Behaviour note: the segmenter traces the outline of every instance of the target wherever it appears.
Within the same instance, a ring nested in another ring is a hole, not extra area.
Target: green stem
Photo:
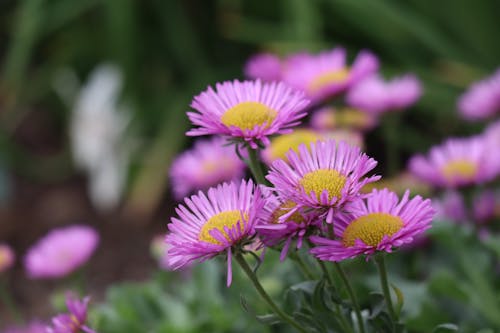
[[[5,306],[11,313],[13,317],[19,323],[23,322],[21,313],[17,307],[13,299],[4,283],[4,281],[0,281],[0,297],[1,301],[5,304]]]
[[[383,254],[375,256],[375,261],[377,265],[379,272],[380,278],[380,282],[386,302],[389,313],[393,323],[398,323],[398,317],[396,312],[393,307],[391,295],[390,291],[389,286],[385,261],[385,256]]]
[[[255,288],[260,295],[273,311],[277,315],[285,322],[292,326],[298,331],[302,333],[307,333],[308,331],[298,323],[291,317],[284,312],[277,306],[264,289],[260,283],[257,277],[244,258],[240,252],[235,255],[236,260],[248,277],[252,282]]]
[[[341,266],[338,262],[334,262],[334,266],[337,272],[341,278],[345,286],[350,298],[354,308],[356,318],[357,318],[360,333],[365,333],[365,331],[363,319],[361,313],[359,304],[357,300],[357,298],[354,292],[347,276],[345,272]]]
[[[292,260],[296,262],[304,276],[309,280],[313,280],[315,279],[314,276],[307,266],[307,264],[305,263],[297,252],[291,252],[289,255]]]
[[[260,184],[269,185],[268,181],[265,178],[262,166],[259,160],[258,155],[259,150],[257,149],[252,149],[248,144],[247,148],[248,152],[248,158],[247,162],[252,174],[255,179],[256,182]]]

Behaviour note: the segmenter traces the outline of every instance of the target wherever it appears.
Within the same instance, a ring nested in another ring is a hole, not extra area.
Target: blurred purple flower
[[[260,79],[265,82],[277,81],[281,80],[282,74],[282,63],[279,57],[271,53],[260,53],[256,54],[249,58],[245,65],[244,72],[246,77],[250,79]]]
[[[75,297],[71,292],[66,295],[66,303],[69,313],[59,314],[52,318],[52,327],[47,327],[46,333],[77,333],[81,331],[88,333],[97,333],[93,330],[85,325],[87,318],[87,309],[90,299],[87,295],[82,301]]]
[[[458,109],[463,118],[473,121],[485,119],[492,116],[496,113],[500,111],[500,68],[494,74],[480,81],[473,83],[465,93],[461,95],[458,101]]]
[[[457,191],[451,190],[445,192],[441,199],[433,199],[432,202],[433,206],[436,211],[436,220],[451,220],[452,222],[461,223],[466,221],[468,215],[466,206],[462,195]]]
[[[0,273],[5,271],[9,269],[14,263],[15,259],[15,255],[11,247],[6,244],[2,243],[0,243]]]
[[[495,216],[495,207],[498,200],[497,196],[498,194],[491,190],[484,190],[474,197],[473,202],[473,215],[475,223],[483,223]]]
[[[46,326],[46,325],[39,321],[35,320],[28,323],[27,325],[23,326],[8,327],[3,333],[47,333]]]

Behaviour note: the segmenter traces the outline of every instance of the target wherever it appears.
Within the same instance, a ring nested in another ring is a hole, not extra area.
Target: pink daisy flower
[[[15,259],[15,255],[11,247],[6,244],[0,243],[0,273],[5,271],[9,269],[14,263]]]
[[[310,250],[313,255],[322,260],[338,262],[348,258],[353,258],[363,254],[370,256],[378,251],[392,252],[393,247],[398,247],[404,244],[412,242],[415,237],[430,228],[434,213],[430,200],[419,196],[409,199],[409,191],[405,192],[400,202],[396,193],[384,189],[380,191],[375,190],[364,200],[358,200],[347,207],[348,213],[338,215],[335,221],[335,234],[338,239],[329,239],[317,236],[311,236],[310,240],[317,246]]]
[[[418,79],[413,75],[407,75],[395,78],[386,82],[378,75],[373,75],[358,83],[350,89],[347,95],[347,103],[352,106],[360,109],[364,111],[376,114],[380,114],[384,112],[396,110],[401,110],[414,104],[420,97],[422,93],[421,85]]]
[[[254,55],[249,59],[245,65],[244,70],[245,76],[251,79],[260,79],[265,82],[277,81],[281,80],[282,72],[282,64],[281,60],[278,56],[271,53],[259,53]]]
[[[242,182],[239,186],[235,183],[225,183],[214,188],[209,189],[207,195],[201,192],[185,199],[185,205],[180,205],[175,209],[179,218],[173,217],[168,227],[170,233],[165,237],[168,248],[167,256],[168,266],[175,270],[186,266],[196,260],[203,261],[223,253],[227,253],[228,263],[228,269],[227,286],[231,284],[232,276],[231,261],[232,247],[242,247],[248,244],[255,233],[254,227],[261,217],[264,204],[264,200],[259,189],[251,180]]]
[[[66,305],[69,313],[59,314],[52,318],[52,327],[47,327],[46,332],[49,333],[76,333],[82,331],[88,333],[97,333],[93,330],[85,325],[87,318],[87,307],[91,297],[86,297],[82,300],[77,299],[73,294],[69,293],[66,296]]]
[[[81,225],[75,225],[67,227],[55,229],[50,232],[29,249],[27,254],[24,259],[24,264],[28,274],[32,278],[57,278],[66,276],[87,262],[97,246],[99,241],[99,235],[93,228]]]
[[[191,193],[198,190],[205,190],[222,182],[241,179],[244,175],[245,165],[238,157],[233,146],[226,146],[224,138],[216,137],[209,140],[201,140],[196,142],[192,149],[184,152],[176,158],[172,164],[170,171],[170,176],[175,197],[179,200]]]
[[[491,76],[486,78],[481,81],[473,83],[467,91],[459,98],[457,106],[462,117],[468,120],[475,121],[485,119],[494,115],[500,111],[500,68]]]
[[[216,91],[210,87],[195,98],[190,106],[199,112],[187,112],[188,116],[192,123],[200,127],[189,130],[186,134],[192,136],[215,134],[223,135],[242,140],[250,145],[254,149],[258,147],[258,141],[266,145],[270,142],[267,136],[291,132],[291,128],[300,124],[300,119],[306,115],[305,108],[309,103],[302,92],[293,90],[282,83],[263,83],[259,80],[242,82],[236,80],[216,85]]]
[[[492,190],[484,190],[474,196],[473,201],[473,215],[475,223],[484,223],[491,219],[495,218],[495,208],[500,201],[500,192],[496,192]]]
[[[467,208],[463,197],[460,193],[454,190],[446,191],[440,199],[433,198],[432,203],[433,207],[436,212],[435,216],[436,220],[445,220],[451,221],[457,223],[461,223],[465,222],[468,218]]]
[[[280,243],[284,242],[280,257],[281,262],[285,259],[291,244],[293,240],[296,240],[296,246],[298,250],[302,247],[303,240],[309,230],[321,227],[322,222],[314,212],[307,213],[301,210],[296,211],[284,220],[279,219],[297,205],[294,202],[281,199],[278,195],[269,194],[266,198],[266,204],[264,208],[265,214],[260,224],[255,227],[260,238],[266,246],[274,246]]]
[[[483,138],[478,136],[469,138],[449,139],[442,144],[431,148],[430,152],[428,156],[417,155],[411,158],[409,162],[409,170],[420,179],[436,186],[451,188],[466,185],[483,183],[492,179],[498,174],[499,158],[498,154],[491,154],[488,146]]]
[[[345,49],[339,47],[329,51],[323,52],[317,55],[308,57],[292,63],[292,66],[288,66],[287,70],[284,75],[283,80],[291,86],[304,91],[315,102],[321,101],[342,92],[355,83],[367,76],[372,74],[378,70],[378,60],[372,53],[365,51],[360,52],[350,68],[346,63],[346,53]]]
[[[273,163],[270,171],[266,178],[275,186],[275,190],[286,200],[294,201],[297,205],[281,218],[285,219],[299,209],[305,207],[319,210],[321,219],[326,217],[327,223],[332,223],[334,213],[347,203],[359,197],[361,188],[368,183],[378,180],[380,176],[362,177],[376,166],[377,162],[362,152],[359,147],[351,146],[342,141],[338,143],[334,140],[326,140],[310,144],[310,146],[300,145],[298,154],[291,150],[287,155],[289,163],[279,159]]]

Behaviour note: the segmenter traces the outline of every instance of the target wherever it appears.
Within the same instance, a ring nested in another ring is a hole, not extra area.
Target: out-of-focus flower
[[[288,213],[288,212],[297,205],[291,201],[285,201],[271,193],[266,198],[266,204],[264,208],[265,214],[262,222],[255,227],[260,238],[266,246],[274,246],[282,242],[284,242],[280,257],[282,261],[285,259],[291,244],[295,239],[297,249],[301,248],[304,238],[310,228],[315,229],[321,226],[322,222],[314,212],[297,211],[289,216],[284,220],[280,221],[280,217]]]
[[[414,104],[420,98],[422,91],[421,85],[418,79],[413,75],[406,75],[398,77],[386,82],[378,75],[373,75],[363,80],[351,88],[348,93],[346,99],[349,105],[374,114],[380,114],[384,112],[404,109]]]
[[[491,190],[485,190],[474,196],[473,201],[473,215],[475,223],[483,223],[491,219],[495,216],[495,208],[498,201],[500,204],[500,199],[499,194]]]
[[[59,314],[52,318],[52,326],[46,329],[46,333],[77,333],[82,331],[88,333],[97,333],[93,330],[85,325],[87,318],[87,309],[90,298],[88,296],[81,300],[75,297],[72,293],[68,293],[66,297],[66,302],[68,313]]]
[[[321,260],[332,261],[341,261],[348,258],[353,258],[363,254],[369,256],[379,251],[392,252],[393,247],[399,247],[404,244],[412,242],[415,237],[431,227],[431,223],[435,213],[429,199],[424,200],[420,195],[409,200],[409,191],[405,192],[400,202],[395,193],[385,189],[380,191],[375,190],[364,200],[358,200],[346,207],[347,213],[338,215],[335,224],[335,235],[340,239],[329,239],[317,236],[311,236],[310,240],[317,246],[309,251]]]
[[[242,181],[239,186],[235,183],[225,183],[214,188],[210,188],[206,195],[202,192],[185,199],[185,205],[180,205],[175,209],[179,218],[173,217],[168,227],[169,231],[166,238],[168,248],[167,257],[168,266],[174,270],[184,267],[196,260],[203,261],[227,252],[228,264],[227,286],[231,284],[232,278],[231,259],[233,246],[243,246],[251,241],[248,239],[256,233],[254,227],[261,218],[264,202],[260,189],[254,185],[252,181]]]
[[[289,150],[294,150],[292,151],[298,152],[298,147],[300,144],[304,144],[308,145],[313,142],[322,139],[323,137],[320,133],[307,129],[298,129],[290,133],[281,135],[276,137],[272,139],[270,145],[265,148],[262,152],[262,158],[267,164],[271,164],[273,162],[278,159],[282,159],[287,161],[286,154]]]
[[[178,200],[191,193],[198,190],[205,190],[222,182],[241,179],[244,173],[245,165],[239,158],[236,153],[234,147],[225,145],[225,139],[218,137],[207,140],[201,140],[196,142],[193,148],[180,154],[172,164],[170,171],[170,177],[172,182],[172,186],[175,196]]]
[[[415,193],[422,195],[430,194],[432,189],[430,185],[422,182],[415,176],[408,172],[404,172],[390,178],[383,178],[376,182],[371,183],[366,185],[362,190],[363,193],[370,193],[374,189],[383,190],[381,189],[387,188],[392,191],[393,191],[399,195],[402,195],[408,189]]]
[[[473,121],[485,119],[494,115],[500,111],[500,68],[492,75],[478,82],[473,83],[465,93],[458,99],[458,109],[463,118]]]
[[[355,83],[377,71],[379,66],[377,58],[371,53],[366,51],[361,51],[350,68],[346,62],[346,54],[345,49],[339,47],[329,51],[323,52],[317,55],[305,57],[298,61],[291,63],[284,74],[283,80],[291,86],[304,91],[315,103],[326,99],[344,91]]]
[[[354,131],[346,128],[344,129],[341,128],[337,129],[323,132],[325,140],[328,139],[332,139],[338,142],[343,141],[352,146],[355,146],[364,149],[364,143],[363,136],[360,132]]]
[[[420,155],[413,156],[409,163],[409,170],[419,178],[427,182],[436,186],[451,188],[459,186],[484,183],[491,180],[498,174],[498,170],[500,155],[496,154],[491,154],[487,145],[483,137],[478,137],[454,139],[449,139],[442,144],[431,148],[429,155],[427,157]]]
[[[344,142],[337,142],[333,139],[310,144],[310,146],[300,145],[298,154],[293,151],[287,152],[288,163],[282,160],[274,161],[266,178],[274,185],[276,190],[284,200],[289,200],[298,204],[282,217],[284,221],[288,216],[305,207],[319,210],[322,218],[326,218],[327,223],[332,223],[334,215],[343,205],[360,197],[360,189],[368,183],[378,180],[380,176],[363,177],[375,167],[377,162],[360,151],[360,147],[350,146]]]
[[[165,236],[163,235],[158,235],[153,238],[150,245],[150,251],[151,253],[154,258],[158,263],[159,267],[164,270],[170,270],[170,267],[168,266],[167,255],[168,250],[169,246],[168,245],[165,241]]]
[[[449,220],[456,223],[461,223],[465,222],[468,218],[467,209],[464,200],[463,196],[458,192],[453,190],[449,190],[444,193],[440,200],[435,198],[431,201],[436,212],[436,220]]]
[[[277,81],[281,80],[282,72],[282,64],[280,58],[276,55],[269,53],[260,53],[254,55],[246,62],[244,70],[245,76],[251,79],[260,79],[265,82]]]
[[[5,271],[9,269],[14,263],[15,259],[15,255],[11,247],[6,244],[2,243],[0,243],[0,273]]]
[[[326,131],[338,128],[345,128],[354,130],[365,131],[369,130],[376,126],[377,122],[377,118],[375,115],[352,108],[339,108],[335,109],[331,107],[324,107],[314,112],[311,118],[310,123],[313,128],[322,131]]]
[[[187,112],[188,116],[192,123],[200,127],[189,130],[186,134],[191,136],[219,134],[234,138],[241,139],[248,143],[253,149],[257,148],[259,141],[266,145],[270,143],[268,136],[275,134],[281,134],[290,132],[292,127],[296,126],[300,123],[300,119],[306,115],[304,109],[309,103],[302,92],[293,90],[282,83],[263,83],[259,80],[242,82],[236,80],[216,85],[216,91],[210,87],[199,95],[194,97],[191,107],[199,112]]]
[[[21,326],[9,327],[2,333],[47,333],[46,326],[46,325],[39,321],[35,320],[34,320],[25,325]]]
[[[130,119],[128,112],[119,102],[123,78],[119,69],[111,65],[103,65],[96,68],[85,85],[81,90],[75,102],[70,123],[70,136],[73,155],[76,165],[89,174],[90,197],[95,206],[101,209],[109,209],[114,207],[120,199],[123,189],[127,172],[130,149],[124,142],[125,131]]]
[[[97,246],[99,241],[99,235],[93,228],[81,225],[74,225],[72,226],[55,229],[51,231],[28,250],[28,252],[24,259],[25,268],[28,274],[32,278],[58,278],[66,276],[87,262]]]

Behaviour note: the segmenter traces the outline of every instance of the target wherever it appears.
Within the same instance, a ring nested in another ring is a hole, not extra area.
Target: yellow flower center
[[[320,135],[312,131],[308,130],[297,130],[291,133],[279,136],[272,140],[269,148],[269,154],[271,161],[282,159],[288,161],[286,157],[286,153],[291,150],[298,152],[298,147],[300,144],[304,144],[308,145],[312,142],[318,141],[321,137]]]
[[[444,176],[447,180],[451,180],[457,177],[469,179],[467,178],[473,178],[477,173],[477,164],[465,159],[455,160],[448,163],[442,168],[442,172]]]
[[[286,201],[283,203],[277,208],[275,210],[272,214],[271,219],[271,223],[277,224],[280,223],[279,218],[287,213],[296,206],[296,203],[295,203],[291,201]],[[302,215],[297,211],[287,218],[286,222],[294,222],[298,224],[299,224],[305,221]]]
[[[336,119],[339,127],[344,127],[365,128],[370,125],[371,121],[372,121],[370,115],[366,113],[356,109],[352,108],[344,108],[339,110],[336,116]]]
[[[257,126],[262,126],[269,127],[272,122],[277,116],[277,112],[258,102],[242,102],[232,107],[223,114],[221,118],[222,123],[228,127],[234,126],[239,128],[242,130],[250,130]]]
[[[399,217],[384,213],[372,213],[362,216],[350,223],[344,231],[342,238],[342,242],[345,247],[350,247],[355,245],[355,240],[359,239],[369,246],[377,246],[385,236],[391,236],[400,230],[403,226],[403,222]]]
[[[201,168],[204,174],[210,174],[217,170],[220,166],[216,161],[212,160],[207,160],[202,163]]]
[[[224,236],[227,240],[231,240],[225,231],[223,227],[227,227],[230,229],[242,220],[242,215],[241,211],[237,210],[232,210],[230,211],[225,211],[217,214],[211,217],[202,227],[198,236],[199,240],[218,245],[222,245],[222,243],[210,235],[210,232],[215,229],[218,229]],[[248,214],[244,212],[243,216],[246,221],[248,218]],[[240,231],[243,231],[243,220],[240,224]]]
[[[300,184],[308,195],[310,195],[314,191],[319,202],[321,194],[326,189],[328,193],[328,200],[330,200],[334,197],[341,198],[341,192],[344,187],[347,178],[335,170],[329,169],[320,169],[305,174],[301,180],[300,179]]]
[[[316,77],[309,83],[308,87],[310,92],[316,92],[321,89],[332,84],[340,83],[344,81],[348,78],[350,73],[349,68],[345,67],[340,69],[326,72]]]

